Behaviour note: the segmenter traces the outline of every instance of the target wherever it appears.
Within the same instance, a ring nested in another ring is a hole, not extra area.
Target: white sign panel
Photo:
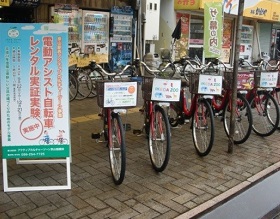
[[[207,94],[220,95],[222,90],[222,76],[206,75],[199,75],[199,80],[198,93],[203,94]]]
[[[278,79],[278,72],[261,72],[260,85],[260,87],[276,87]]]
[[[120,107],[125,107],[136,106],[137,102],[137,82],[106,82],[108,83],[104,83],[104,107],[113,107],[111,108]]]
[[[154,78],[153,83],[152,90],[152,94],[151,99],[157,101],[179,101],[180,95],[181,84],[181,80],[177,80],[163,79]]]

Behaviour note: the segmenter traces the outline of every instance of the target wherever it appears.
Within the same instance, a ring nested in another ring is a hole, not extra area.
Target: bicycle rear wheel
[[[78,82],[74,75],[70,72],[69,73],[69,101],[73,101],[76,97],[78,92]]]
[[[252,127],[253,122],[251,109],[249,104],[245,97],[242,94],[238,93],[237,96],[236,108],[235,113],[235,128],[233,140],[235,144],[241,144],[245,142],[249,137],[251,133]],[[228,102],[223,112],[223,121],[224,129],[227,135],[228,136],[229,136],[230,124],[231,108],[232,109],[231,105],[231,101],[228,101]]]
[[[97,69],[92,69],[89,67],[85,67],[84,70],[89,76],[92,82],[92,88],[91,92],[88,97],[96,97],[97,95],[96,84],[98,80],[104,80],[104,77],[101,72]]]
[[[111,121],[112,119],[112,136],[110,137],[111,141],[111,145],[109,145],[109,156],[111,171],[113,178],[113,180],[116,185],[120,185],[123,181],[125,176],[126,162],[126,149],[125,142],[124,131],[120,115],[117,113],[112,112],[111,117],[112,115]]]
[[[252,128],[255,133],[260,136],[268,136],[274,133],[278,126],[279,122],[279,109],[278,105],[272,95],[267,92],[262,90],[263,91],[257,91],[257,95],[250,101],[250,103],[253,119],[253,124]]]
[[[274,94],[273,92],[274,95],[273,96],[275,99],[278,105],[279,108],[280,106],[280,88],[275,88],[274,92],[273,90]],[[280,129],[280,120],[277,128],[279,131]],[[280,111],[280,108],[279,109]]]
[[[178,116],[175,105],[177,103],[170,103],[170,105],[168,109],[167,110],[168,114],[168,118],[170,126],[173,127],[177,127],[179,123],[178,120]]]
[[[206,99],[198,99],[197,104],[197,106],[192,119],[192,135],[194,144],[196,151],[199,156],[204,156],[208,155],[212,148],[214,140],[214,117],[212,109],[209,103]]]
[[[148,142],[150,159],[153,167],[155,171],[160,172],[162,172],[166,167],[169,161],[170,156],[171,144],[171,134],[169,122],[166,113],[163,108],[158,105],[156,105],[152,117],[150,121],[149,134]]]
[[[78,88],[78,92],[76,98],[78,100],[82,100],[86,98],[91,94],[92,88],[93,88],[91,79],[89,75],[82,70],[81,69],[78,73],[77,79],[79,84]]]

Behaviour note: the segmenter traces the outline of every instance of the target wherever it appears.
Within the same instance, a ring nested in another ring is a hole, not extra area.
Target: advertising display
[[[4,23],[0,25],[2,34],[0,36],[2,56],[0,60],[1,86],[1,101],[2,155],[3,159],[33,159],[70,158],[70,139],[69,106],[68,79],[68,27],[61,24],[26,24]]]
[[[1,112],[3,157],[7,159],[14,158],[34,158],[57,157],[69,157],[69,152],[70,134],[67,125],[69,125],[69,109],[68,90],[63,88],[68,86],[68,66],[63,63],[68,60],[67,47],[68,42],[67,35],[67,27],[62,25],[52,24],[6,24],[1,24],[2,33],[7,33],[1,35],[1,49],[4,53],[1,59]],[[41,139],[45,139],[45,144],[41,143]],[[50,139],[55,140],[50,145]]]
[[[223,17],[223,10],[222,3],[220,2],[214,2],[212,3],[208,2],[210,3],[205,3],[204,10],[204,48],[205,58],[216,58],[221,56],[222,42]]]
[[[121,71],[126,64],[132,61],[132,44],[133,22],[133,9],[128,6],[124,7],[120,7],[114,6],[111,11],[111,16],[110,39],[110,56],[111,54],[110,61],[110,66],[113,72],[117,72]]]
[[[242,58],[249,61],[250,62],[252,57],[253,43],[253,26],[247,25],[242,25],[241,37],[240,44],[240,58]]]
[[[180,18],[181,20],[181,37],[180,39],[176,41],[175,48],[175,58],[176,60],[180,58],[181,57],[189,55],[185,53],[187,53],[186,48],[188,48],[189,40],[190,22],[190,16],[189,14],[181,13],[176,13],[176,22],[178,22]]]
[[[109,13],[107,12],[91,11],[83,10],[82,15],[82,25],[83,23],[82,32],[82,52],[88,55],[89,59],[94,60],[98,63],[108,63],[109,49]]]
[[[77,5],[65,4],[56,4],[54,8],[53,21],[55,23],[60,23],[68,26],[68,33],[69,53],[70,53],[80,49],[81,38],[80,21],[79,9]]]

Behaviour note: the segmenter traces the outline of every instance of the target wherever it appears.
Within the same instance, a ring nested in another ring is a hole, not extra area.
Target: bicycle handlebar
[[[193,65],[189,59],[186,59],[185,62],[186,65],[190,65],[192,69],[196,70],[197,71],[202,71],[209,67],[212,63],[213,62],[209,62],[205,65],[202,65],[200,64],[201,67],[197,67]],[[184,72],[185,74],[185,71]]]
[[[150,69],[146,63],[142,61],[140,61],[140,65],[144,66],[145,70],[150,74],[155,76],[166,71],[168,67],[172,66],[172,63],[170,62],[165,65],[164,68],[160,69],[162,70],[156,69]]]
[[[227,66],[223,61],[218,58],[217,58],[213,61],[212,59],[211,63],[212,61],[212,64],[216,65],[220,65],[221,64],[225,70],[233,70],[233,67],[231,66]]]
[[[113,76],[122,75],[125,71],[131,67],[133,67],[129,64],[128,64],[123,68],[121,72],[107,72],[101,65],[97,64],[95,60],[94,60],[90,62],[90,66],[94,68],[99,68],[97,69],[101,70],[101,72],[108,76]]]
[[[239,66],[241,67],[243,66],[244,68],[244,64],[245,62],[248,66],[253,68],[254,69],[258,69],[263,65],[265,61],[262,59],[261,59],[256,62],[257,64],[258,65],[254,65],[248,61],[242,58],[240,58],[239,61]]]

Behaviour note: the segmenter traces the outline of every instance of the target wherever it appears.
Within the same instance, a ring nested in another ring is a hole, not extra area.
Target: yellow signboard
[[[199,6],[200,0],[174,0],[174,8],[175,10],[188,9],[199,9]]]
[[[271,14],[272,2],[270,1],[264,0],[260,0],[258,1],[245,1],[244,4],[244,9],[243,16],[248,17],[261,19],[270,20],[271,18]]]
[[[10,0],[0,0],[0,6],[10,6]]]
[[[271,2],[271,20],[274,21],[278,21],[276,22],[280,21],[280,2]]]

